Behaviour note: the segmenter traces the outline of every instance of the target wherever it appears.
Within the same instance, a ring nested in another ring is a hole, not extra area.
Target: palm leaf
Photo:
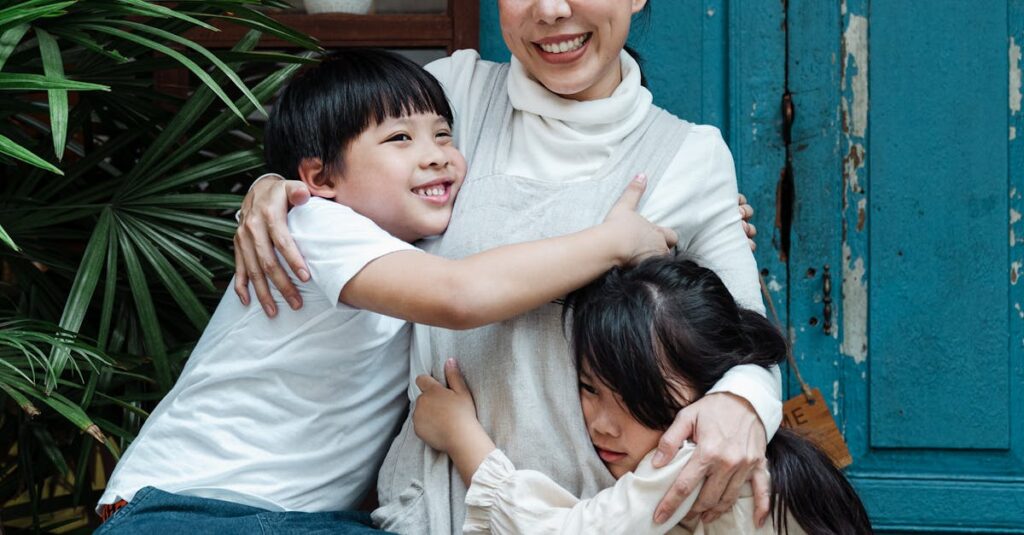
[[[7,245],[11,248],[16,251],[20,251],[20,249],[17,245],[12,239],[2,226],[0,226],[0,241]]]
[[[145,229],[138,225],[131,216],[123,216],[118,219],[122,224],[122,231],[134,245],[154,270],[175,301],[198,330],[202,330],[209,321],[209,314],[196,296],[194,292],[162,253],[146,236]]]
[[[0,69],[2,69],[8,58],[15,49],[29,29],[29,24],[23,24],[9,28],[0,35]]]
[[[58,161],[63,160],[64,148],[67,135],[68,117],[68,91],[61,89],[49,89],[48,94],[50,116],[54,153]],[[35,32],[37,37],[45,75],[51,79],[64,79],[64,68],[59,46],[54,38],[44,30],[36,27]]]
[[[64,78],[56,78],[40,75],[24,73],[0,73],[0,90],[25,90],[29,91],[59,89],[82,91],[109,91],[110,87],[106,85],[76,81]]]
[[[18,3],[14,6],[0,10],[0,29],[5,29],[12,26],[30,22],[39,18],[46,17],[52,17],[63,14],[65,8],[75,4],[75,0],[55,3],[50,0],[29,0]]]
[[[59,175],[63,174],[61,170],[5,136],[0,135],[0,154],[8,156],[45,170]]]
[[[112,27],[98,24],[83,24],[82,28],[104,33],[136,43],[162,53],[175,59],[188,69],[208,87],[237,115],[244,120],[245,116],[241,112],[215,81],[197,64],[182,54],[167,46],[147,38]]]
[[[77,332],[82,323],[96,287],[103,264],[104,254],[110,234],[110,228],[113,222],[113,213],[110,207],[104,209],[88,243],[72,287],[60,321],[60,327],[69,331]],[[56,377],[60,376],[70,352],[65,349],[55,348],[51,356]],[[47,394],[51,393],[56,384],[56,380],[47,382],[46,389]]]
[[[165,392],[169,390],[172,382],[171,374],[161,328],[156,312],[147,280],[138,258],[136,250],[127,234],[119,227],[116,233],[123,256],[130,288],[133,296],[145,346],[153,361],[158,385]]]

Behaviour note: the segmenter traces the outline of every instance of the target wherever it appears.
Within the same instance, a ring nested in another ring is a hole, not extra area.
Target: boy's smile
[[[330,184],[311,188],[315,195],[333,199],[348,206],[398,238],[410,242],[429,236],[441,234],[448,226],[454,202],[466,172],[466,161],[452,142],[451,127],[444,118],[434,113],[414,113],[372,124],[348,145],[339,176],[330,177]]]

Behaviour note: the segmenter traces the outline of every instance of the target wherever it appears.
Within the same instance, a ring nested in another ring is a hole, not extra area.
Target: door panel
[[[1024,522],[1024,418],[1020,292],[1016,285],[1021,253],[1016,250],[1020,233],[1021,149],[1012,129],[1020,126],[1019,112],[1013,110],[1014,73],[1021,67],[1013,48],[1021,37],[1024,9],[1020,0],[917,2],[850,0],[839,5],[809,0],[789,2],[789,83],[798,112],[794,132],[823,132],[793,143],[796,198],[791,256],[790,324],[795,335],[795,351],[805,373],[819,386],[831,385],[831,401],[855,461],[847,472],[864,498],[876,528],[907,531],[1023,532]],[[809,325],[822,312],[820,270],[826,262],[841,274],[836,309],[838,330],[828,334]],[[832,94],[821,96],[815,89],[830,82],[792,67],[803,62],[834,64],[839,80]],[[830,131],[819,117],[838,117],[839,127]]]

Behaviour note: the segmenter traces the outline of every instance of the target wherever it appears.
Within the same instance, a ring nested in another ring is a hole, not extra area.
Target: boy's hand
[[[417,435],[429,445],[440,452],[449,453],[457,446],[457,442],[472,434],[478,428],[482,429],[476,415],[475,406],[472,396],[454,359],[448,359],[445,364],[445,372],[448,388],[429,375],[421,375],[416,378],[416,384],[422,392],[416,401],[413,417],[414,429]]]
[[[617,201],[609,211],[603,224],[615,233],[617,243],[621,244],[622,250],[620,257],[624,265],[635,265],[647,257],[665,254],[677,243],[678,237],[672,229],[655,225],[637,213],[636,209],[646,187],[647,179],[645,175],[639,174],[630,183]]]
[[[259,300],[266,314],[271,317],[276,316],[277,310],[267,279],[278,289],[293,309],[302,307],[301,296],[278,261],[275,250],[280,251],[295,274],[303,281],[309,280],[309,272],[288,230],[287,223],[287,212],[290,207],[304,204],[311,194],[305,184],[300,181],[283,180],[279,178],[258,180],[244,198],[239,214],[239,222],[234,239],[236,264],[234,290],[244,305],[248,305],[250,298],[247,283],[252,282]]]

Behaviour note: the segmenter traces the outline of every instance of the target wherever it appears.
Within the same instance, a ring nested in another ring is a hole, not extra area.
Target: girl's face
[[[620,396],[599,380],[593,378],[588,367],[584,366],[579,375],[581,405],[588,432],[598,454],[612,475],[617,479],[636,469],[642,459],[652,450],[656,448],[664,430],[649,428],[635,419],[625,407]],[[692,390],[684,385],[679,385],[680,397],[691,398]]]
[[[608,98],[622,81],[619,57],[629,32],[631,16],[643,8],[648,0],[499,0],[500,21],[504,39],[511,52],[524,66],[531,76],[551,91],[563,97],[581,101]]]
[[[441,234],[447,228],[455,199],[466,172],[466,160],[452,143],[451,129],[446,120],[439,115],[421,113],[386,119],[381,123],[372,125],[351,142],[345,153],[342,177],[334,180],[329,195],[371,220],[396,237],[411,242],[427,236]]]

